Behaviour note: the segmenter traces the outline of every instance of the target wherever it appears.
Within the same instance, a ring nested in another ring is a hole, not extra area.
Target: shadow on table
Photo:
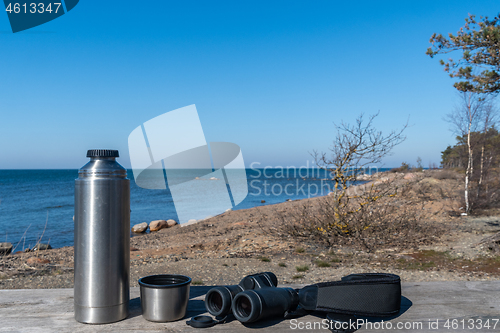
[[[140,297],[138,297],[131,299],[129,302],[129,314],[127,318],[132,318],[143,315],[142,314],[141,304],[140,301]]]
[[[206,294],[213,286],[190,286],[190,298],[187,311],[185,318],[189,318],[203,314],[207,312],[205,306],[205,302],[200,299],[195,299]]]
[[[191,286],[190,289],[190,299],[196,298],[200,296],[204,295],[212,288],[216,286]]]

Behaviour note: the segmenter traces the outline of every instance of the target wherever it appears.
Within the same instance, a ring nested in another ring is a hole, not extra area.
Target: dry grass
[[[315,263],[318,267],[331,267],[331,264],[329,262],[320,260],[316,260]]]
[[[300,266],[296,266],[297,273],[298,272],[305,272],[309,270],[309,266],[307,265],[304,265]]]

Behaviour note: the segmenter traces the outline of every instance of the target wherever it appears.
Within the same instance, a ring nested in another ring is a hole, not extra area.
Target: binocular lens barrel
[[[241,293],[236,296],[233,303],[233,313],[237,320],[244,323],[248,323],[256,321],[261,317],[262,311],[262,307],[259,301],[259,297],[255,294],[250,292],[244,292],[246,293]]]
[[[297,307],[299,300],[297,292],[291,288],[262,288],[264,289],[248,290],[238,293],[233,300],[232,311],[237,320],[243,323],[251,323],[268,317],[277,316],[282,316],[286,313],[284,312],[293,310]]]
[[[207,293],[205,299],[205,305],[208,312],[214,316],[227,316],[231,311],[233,298],[239,293],[244,290],[251,289],[256,289],[272,287],[276,287],[278,283],[276,275],[271,272],[265,272],[261,273],[245,276],[238,285],[231,285],[211,288]]]

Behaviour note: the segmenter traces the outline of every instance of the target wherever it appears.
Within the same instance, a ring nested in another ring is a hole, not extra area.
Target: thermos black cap
[[[92,149],[87,151],[87,157],[119,157],[119,153],[118,150],[97,149],[96,149]]]

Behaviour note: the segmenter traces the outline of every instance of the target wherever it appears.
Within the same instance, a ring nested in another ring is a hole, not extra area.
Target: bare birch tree
[[[465,178],[464,198],[465,202],[465,215],[469,214],[471,209],[469,194],[470,183],[474,170],[474,165],[473,160],[475,144],[472,142],[471,133],[479,130],[482,121],[485,121],[485,111],[489,101],[480,94],[470,91],[459,92],[460,100],[460,104],[444,118],[452,125],[452,130],[463,137],[467,136],[467,164]]]
[[[484,105],[482,114],[483,114],[482,120],[483,122],[483,135],[481,141],[481,147],[480,168],[480,172],[478,184],[477,196],[478,198],[482,189],[484,180],[486,175],[485,172],[485,155],[485,147],[487,140],[487,133],[489,129],[494,127],[498,120],[498,115],[497,110],[491,100],[489,100]]]

